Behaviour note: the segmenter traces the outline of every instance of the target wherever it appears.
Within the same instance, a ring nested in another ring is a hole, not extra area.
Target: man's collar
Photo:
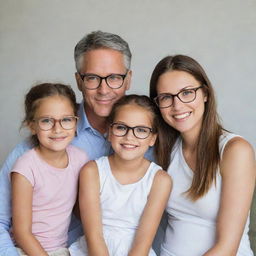
[[[82,101],[79,106],[78,113],[79,121],[78,119],[77,130],[77,135],[79,135],[79,133],[85,130],[90,129],[95,135],[99,135],[104,137],[106,138],[108,133],[102,134],[94,128],[91,125],[89,121],[85,112],[84,105],[84,101]]]
[[[79,135],[79,132],[89,128],[93,129],[92,128],[92,127],[89,122],[86,115],[84,108],[84,101],[82,101],[79,106],[78,113],[79,120],[77,126],[77,132]]]

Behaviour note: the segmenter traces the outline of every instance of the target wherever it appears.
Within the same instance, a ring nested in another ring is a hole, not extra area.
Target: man
[[[77,72],[75,74],[78,87],[83,95],[83,101],[80,105],[78,116],[80,117],[77,128],[77,135],[72,143],[86,151],[90,159],[95,159],[99,157],[110,153],[110,145],[106,138],[106,118],[109,114],[114,103],[123,96],[130,86],[132,72],[130,71],[131,53],[128,44],[120,37],[114,34],[97,31],[89,34],[80,40],[75,48],[75,60]],[[11,226],[11,192],[9,176],[10,171],[17,158],[29,149],[29,144],[25,141],[20,144],[11,152],[3,165],[0,175],[0,256],[19,256],[10,237],[9,230]],[[81,234],[81,230],[73,218],[71,225],[69,236],[69,243],[73,242]]]

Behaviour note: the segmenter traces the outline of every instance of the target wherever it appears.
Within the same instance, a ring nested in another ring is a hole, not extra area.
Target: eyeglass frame
[[[160,108],[167,108],[172,106],[174,102],[174,98],[176,97],[183,103],[188,103],[192,102],[196,99],[197,95],[196,93],[198,89],[202,88],[205,86],[203,85],[200,86],[195,88],[192,88],[184,89],[180,91],[176,94],[167,93],[163,93],[158,95],[153,99],[156,105]],[[163,96],[164,95],[168,95],[172,96],[172,104],[168,106],[162,107],[160,107],[157,101],[157,98],[158,100],[159,96]],[[184,102],[184,101],[180,99],[179,94],[185,91],[187,91],[188,90],[193,90],[195,92],[195,96],[193,100],[187,101]]]
[[[127,135],[130,130],[132,130],[134,137],[136,137],[138,139],[145,139],[149,137],[151,132],[152,134],[153,132],[153,128],[152,128],[145,126],[137,126],[131,127],[127,125],[122,123],[115,122],[111,124],[110,125],[111,129],[114,125],[120,125],[126,127],[127,130],[126,131],[124,134],[125,135],[118,135],[114,134],[112,128],[111,131],[114,136],[121,137],[123,137]],[[139,138],[141,137],[136,136],[134,128],[135,129],[137,128],[145,128],[149,130],[149,134],[144,138]]]
[[[64,117],[60,119],[56,119],[51,117],[42,117],[31,120],[34,122],[37,122],[38,126],[40,129],[40,130],[44,131],[48,131],[54,128],[56,124],[57,121],[61,127],[65,130],[70,130],[74,129],[76,125],[78,120],[79,120],[79,117],[75,116],[64,116]],[[61,121],[66,118],[75,118],[75,123],[74,127],[67,129],[63,127]],[[40,126],[39,121],[42,119],[49,119],[54,122],[52,122],[52,127],[48,129],[42,129]]]
[[[84,84],[84,78],[87,76],[94,76],[100,79],[99,85],[97,87],[93,88],[89,88],[84,85],[86,89],[90,90],[94,90],[98,89],[101,85],[102,84],[102,80],[105,80],[106,83],[109,88],[114,89],[118,89],[122,87],[124,83],[124,81],[128,73],[128,71],[124,74],[117,74],[113,73],[107,76],[103,77],[96,74],[90,73],[82,74],[78,72],[79,75],[83,82]],[[118,87],[115,88],[110,86],[107,81],[108,77],[114,76],[112,75],[117,75],[122,77],[122,84]]]

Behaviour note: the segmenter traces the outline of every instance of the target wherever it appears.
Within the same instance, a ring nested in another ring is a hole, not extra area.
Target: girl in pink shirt
[[[78,176],[81,168],[88,159],[85,153],[76,147],[69,145],[75,135],[77,119],[76,112],[77,108],[75,95],[72,89],[68,86],[60,84],[51,84],[47,83],[37,85],[31,88],[25,99],[25,118],[23,123],[31,132],[31,141],[33,148],[20,157],[16,163],[11,173],[12,193],[12,213],[13,221],[12,232],[19,251],[21,255],[32,255],[43,256],[47,255],[56,256],[65,256],[70,254],[66,248],[68,227],[70,222],[72,210],[76,201],[77,193]]]

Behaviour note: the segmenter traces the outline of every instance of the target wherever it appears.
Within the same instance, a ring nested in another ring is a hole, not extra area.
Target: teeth
[[[136,148],[136,146],[135,145],[127,144],[123,144],[124,147],[129,148]]]
[[[50,139],[56,140],[60,140],[66,138],[64,137],[53,137]]]
[[[182,119],[190,115],[190,112],[189,112],[182,114],[178,115],[174,115],[174,118],[178,119]]]

